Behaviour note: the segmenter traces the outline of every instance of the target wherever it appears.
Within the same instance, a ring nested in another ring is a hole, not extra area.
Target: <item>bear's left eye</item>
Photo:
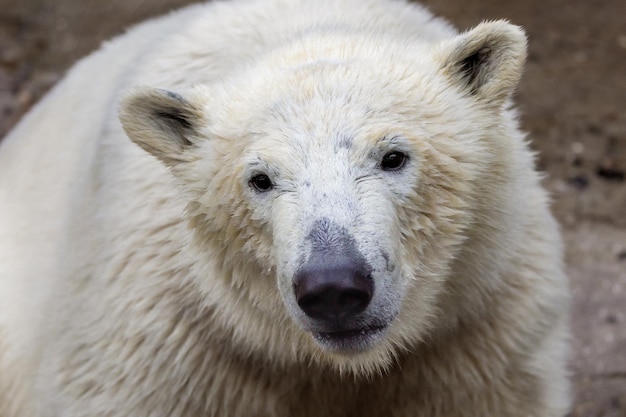
[[[393,151],[384,155],[381,161],[380,166],[382,170],[389,171],[393,171],[401,169],[405,164],[408,159],[408,156],[402,152],[398,151]]]
[[[272,189],[274,185],[269,177],[265,174],[259,174],[254,176],[250,179],[249,184],[259,192],[266,192]]]

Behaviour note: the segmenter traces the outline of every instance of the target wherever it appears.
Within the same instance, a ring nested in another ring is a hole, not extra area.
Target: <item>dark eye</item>
[[[250,185],[260,192],[266,192],[272,189],[274,185],[268,176],[264,174],[259,174],[252,177],[249,182]]]
[[[383,157],[380,165],[382,170],[389,171],[394,171],[399,169],[403,167],[408,159],[407,155],[401,152],[397,151],[393,151],[388,153]]]

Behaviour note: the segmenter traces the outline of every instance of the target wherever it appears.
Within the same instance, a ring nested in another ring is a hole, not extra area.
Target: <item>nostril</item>
[[[325,301],[322,296],[312,295],[305,295],[301,297],[297,297],[298,304],[302,310],[309,316],[316,319],[320,319],[323,318],[322,310],[324,310]]]
[[[359,268],[352,264],[331,266],[316,264],[307,266],[297,273],[294,287],[297,303],[305,314],[313,319],[333,321],[350,318],[363,312],[369,304],[373,295],[373,281],[370,275],[365,273],[364,268]]]
[[[357,314],[365,310],[371,299],[371,293],[364,291],[353,290],[349,290],[340,294],[339,304],[346,307],[346,310],[353,312]]]

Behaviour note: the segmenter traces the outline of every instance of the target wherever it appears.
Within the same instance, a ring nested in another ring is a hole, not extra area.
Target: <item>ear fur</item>
[[[177,93],[160,89],[145,87],[137,87],[129,92],[122,98],[119,112],[119,116],[123,127],[129,138],[143,149],[168,165],[173,165],[184,160],[183,154],[184,150],[192,146],[195,139],[198,135],[198,131],[203,122],[203,114],[200,104]]]
[[[510,96],[519,82],[526,56],[527,43],[525,34],[522,28],[502,20],[482,23],[474,28],[440,45],[439,56],[446,74],[451,80],[469,93],[484,101],[501,107]]]

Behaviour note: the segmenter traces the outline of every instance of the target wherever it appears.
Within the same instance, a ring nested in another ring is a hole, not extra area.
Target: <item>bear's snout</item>
[[[354,260],[347,256],[327,256],[317,256],[302,267],[295,277],[294,284],[294,291],[298,305],[307,316],[322,323],[327,327],[341,329],[348,322],[367,308],[373,296],[374,288],[368,265]]]

